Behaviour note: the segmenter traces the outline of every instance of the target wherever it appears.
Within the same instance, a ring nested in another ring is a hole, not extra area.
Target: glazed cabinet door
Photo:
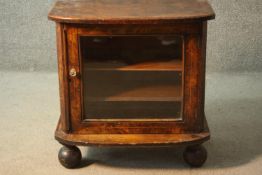
[[[64,43],[66,59],[66,63],[64,64],[68,79],[68,115],[66,119],[70,131],[76,133],[88,133],[92,134],[105,133],[117,134],[122,133],[179,133],[190,132],[202,129],[202,125],[204,96],[203,94],[205,57],[204,53],[205,39],[204,34],[205,24],[183,24],[171,26],[128,26],[124,25],[117,28],[114,26],[64,26]],[[193,27],[195,30],[190,31],[189,26]]]
[[[183,83],[183,58],[182,50],[183,40],[181,36],[171,35],[150,35],[146,36],[132,35],[127,35],[123,36],[79,36],[80,51],[79,54],[82,64],[82,69],[81,73],[83,92],[82,90],[83,106],[83,118],[86,122],[91,121],[131,121],[135,122],[158,121],[182,121]]]

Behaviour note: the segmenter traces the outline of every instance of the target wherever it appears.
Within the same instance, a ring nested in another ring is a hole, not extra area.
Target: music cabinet
[[[201,166],[207,158],[207,152],[201,144],[209,139],[210,135],[204,112],[205,90],[205,72],[207,28],[207,20],[214,19],[215,15],[210,5],[204,0],[104,0],[71,0],[57,1],[47,17],[56,22],[56,32],[57,40],[61,114],[55,134],[55,138],[64,146],[59,152],[59,160],[64,167],[71,168],[77,167],[81,160],[81,152],[76,146],[168,146],[180,144],[185,144],[184,159],[190,165],[196,167]]]

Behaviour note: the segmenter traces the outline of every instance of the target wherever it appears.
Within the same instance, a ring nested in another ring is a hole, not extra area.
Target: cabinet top
[[[48,18],[57,22],[66,23],[73,23],[96,24],[154,24],[173,23],[179,21],[191,20],[192,21],[203,21],[213,19],[215,18],[215,14],[212,8],[206,0],[58,0],[55,4],[51,11],[49,13]]]

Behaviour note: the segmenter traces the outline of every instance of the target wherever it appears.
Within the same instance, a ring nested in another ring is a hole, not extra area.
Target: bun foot
[[[205,148],[201,145],[196,145],[194,146],[190,146],[186,148],[183,155],[185,162],[191,166],[192,167],[201,167],[205,162],[207,158],[207,152]]]
[[[78,167],[80,165],[82,157],[80,150],[75,146],[63,146],[60,150],[58,156],[59,162],[65,167],[70,169]]]

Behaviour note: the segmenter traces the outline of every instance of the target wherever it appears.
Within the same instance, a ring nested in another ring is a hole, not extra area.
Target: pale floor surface
[[[182,161],[182,148],[157,148],[134,148],[81,148],[84,157],[95,162],[88,166],[83,166],[89,162],[85,162],[81,169],[68,170],[59,165],[57,155],[60,145],[55,141],[53,136],[59,114],[58,82],[57,73],[28,73],[0,72],[0,155],[0,175],[32,175],[54,175],[71,175],[72,173],[80,175],[141,175],[172,175],[176,174],[187,175],[218,175],[222,174],[239,175],[262,175],[262,73],[220,74],[208,74],[207,79],[206,104],[206,114],[212,134],[212,139],[205,144],[209,154],[206,164],[201,169],[191,169]]]

